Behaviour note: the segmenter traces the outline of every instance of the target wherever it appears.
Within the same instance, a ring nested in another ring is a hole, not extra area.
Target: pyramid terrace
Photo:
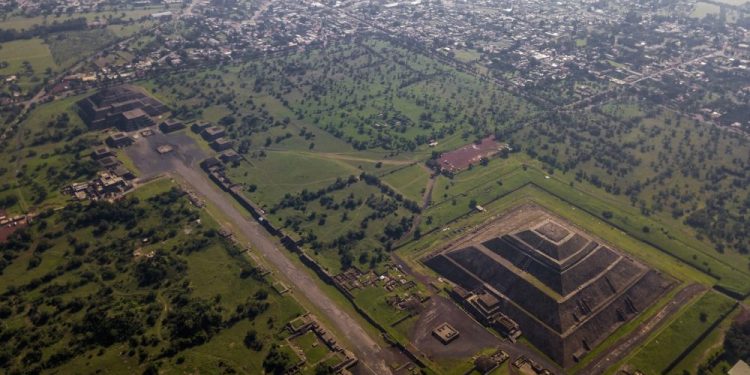
[[[667,277],[559,218],[537,207],[535,213],[519,219],[520,214],[513,212],[497,220],[517,221],[512,225],[489,226],[469,238],[424,259],[424,263],[443,277],[456,284],[453,296],[481,321],[513,339],[523,335],[540,350],[564,367],[572,366],[619,327],[642,312],[675,284]]]

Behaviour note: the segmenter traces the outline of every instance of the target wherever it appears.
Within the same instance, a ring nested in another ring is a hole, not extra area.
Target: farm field
[[[30,38],[11,40],[0,44],[0,76],[3,76],[3,81],[0,85],[4,92],[25,95],[40,87],[56,74],[98,51],[105,46],[153,26],[154,22],[146,17],[143,21],[139,20],[163,8],[155,7],[153,8],[95,12],[72,15],[26,17],[15,14],[0,21],[0,30],[26,31],[46,27],[53,27],[61,23],[79,20],[112,22],[101,28],[36,33]],[[9,78],[15,75],[15,80]]]

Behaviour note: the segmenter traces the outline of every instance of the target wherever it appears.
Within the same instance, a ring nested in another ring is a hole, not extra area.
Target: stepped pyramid
[[[496,297],[501,311],[517,322],[528,340],[562,366],[569,367],[602,341],[618,327],[648,307],[673,284],[657,272],[594,239],[546,213],[541,219],[526,224],[516,231],[456,249],[450,249],[429,257],[423,262],[438,273],[466,290]]]
[[[157,100],[145,94],[136,87],[129,85],[120,85],[105,88],[94,94],[81,100],[77,103],[79,115],[88,126],[93,129],[100,129],[114,126],[124,131],[130,131],[155,124],[152,118],[168,112],[168,108]]]

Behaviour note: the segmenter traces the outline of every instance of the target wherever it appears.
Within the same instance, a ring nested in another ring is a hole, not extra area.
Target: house
[[[173,15],[172,12],[168,11],[163,11],[165,12],[160,12],[151,14],[151,17],[155,20],[163,22],[163,21],[167,21],[171,20]]]

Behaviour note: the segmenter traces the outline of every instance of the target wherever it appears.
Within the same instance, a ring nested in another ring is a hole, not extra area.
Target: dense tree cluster
[[[727,332],[724,341],[724,346],[725,354],[731,363],[741,360],[748,362],[750,362],[750,320],[734,322]]]
[[[80,30],[85,30],[87,27],[87,19],[82,17],[60,21],[54,20],[50,24],[36,25],[26,30],[6,29],[0,29],[0,42],[6,42],[19,39],[27,39],[40,36],[44,36],[51,33]]]

